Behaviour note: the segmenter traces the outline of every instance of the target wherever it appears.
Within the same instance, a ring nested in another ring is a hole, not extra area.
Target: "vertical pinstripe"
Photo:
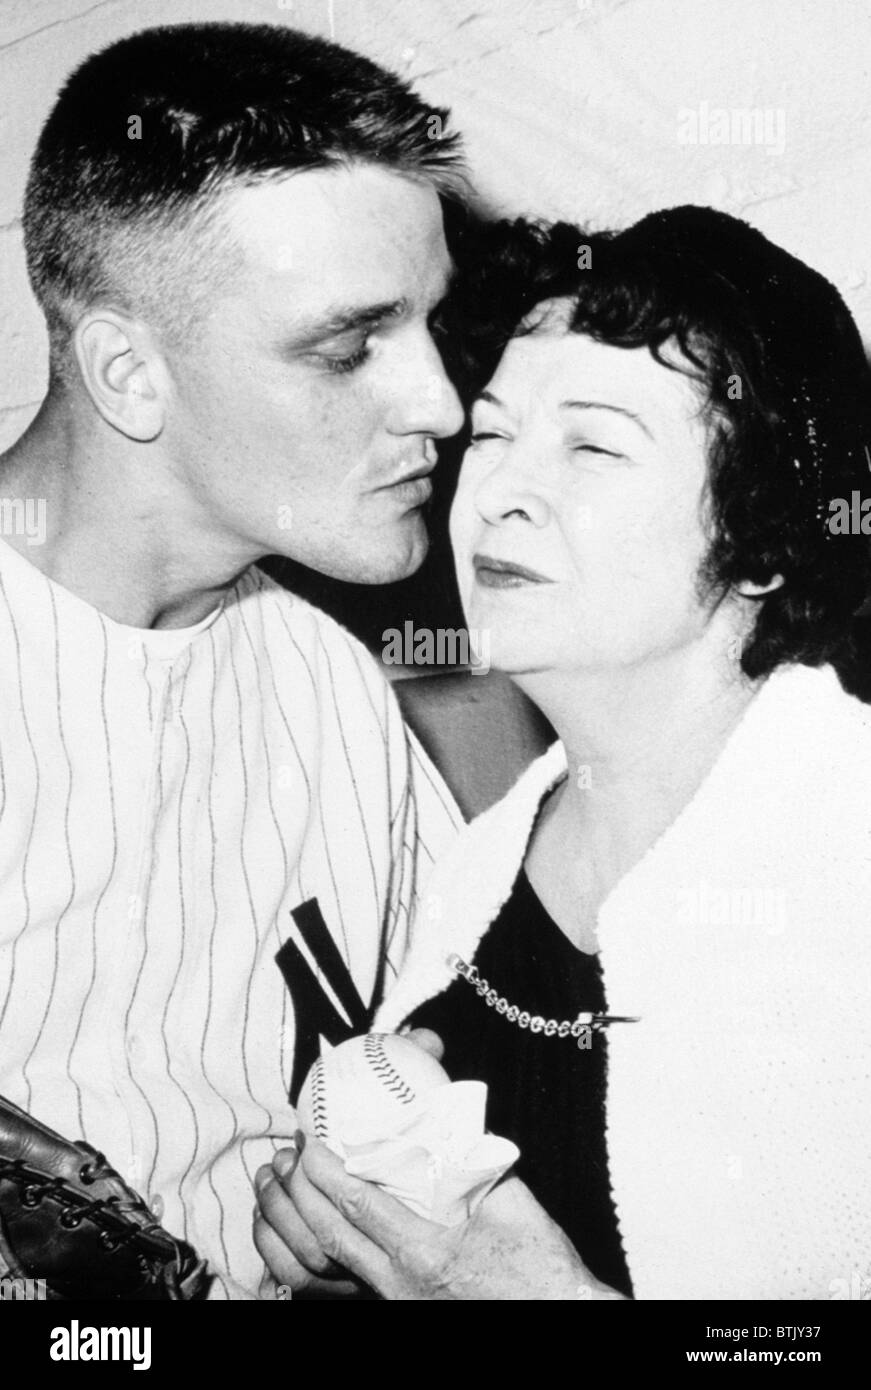
[[[290,911],[315,896],[362,996],[368,999],[377,976],[381,942],[389,941],[387,968],[394,974],[404,952],[411,909],[432,855],[451,841],[460,820],[449,797],[400,719],[392,696],[370,656],[337,625],[254,570],[244,575],[219,612],[186,633],[130,632],[42,576],[24,557],[0,544],[0,1090],[61,1131],[93,1143],[150,1198],[161,1195],[166,1225],[193,1240],[217,1274],[214,1297],[255,1297],[263,1268],[251,1241],[252,1173],[295,1128],[286,1096],[296,1034],[291,1002],[273,956],[295,927]]]
[[[187,653],[187,665],[182,675],[179,693],[177,712],[185,737],[185,750],[182,774],[182,788],[179,795],[176,825],[176,838],[178,861],[178,891],[180,936],[178,962],[172,979],[162,1017],[162,1037],[167,1075],[175,1086],[186,1105],[192,1118],[194,1133],[194,1144],[188,1165],[179,1178],[179,1191],[183,1198],[184,1184],[196,1159],[200,1138],[196,1110],[172,1071],[172,1062],[166,1031],[166,1021],[179,980],[185,955],[186,932],[185,886],[183,869],[185,849],[182,833],[182,817],[184,789],[187,782],[191,759],[190,740],[184,723],[183,708],[185,685],[193,657],[190,648]],[[158,1163],[156,1150],[152,1170],[147,1179],[149,1186]],[[183,1210],[184,1229],[183,1233],[187,1239],[187,1213]]]
[[[0,1032],[15,986],[18,943],[30,924],[31,906],[27,888],[27,863],[33,839],[33,829],[35,824],[40,791],[40,780],[39,765],[28,722],[22,685],[21,648],[14,612],[8,600],[2,574],[0,572],[0,592],[6,604],[14,642],[17,671],[17,692],[22,722],[28,747],[33,765],[34,797],[27,837],[27,841],[21,863],[21,888],[25,911],[23,921],[13,941],[11,957],[10,978],[7,995],[0,1010]]]
[[[258,921],[252,893],[252,887],[245,856],[245,834],[249,805],[249,782],[245,749],[243,709],[236,660],[237,652],[240,645],[238,641],[229,647],[229,660],[237,705],[237,727],[242,780],[242,798],[243,808],[239,839],[240,864],[248,909],[250,914],[254,953],[258,945]],[[247,1047],[251,1014],[251,997],[253,985],[253,972],[249,972],[246,980],[242,1035],[242,1060],[244,1076],[249,1099],[255,1103]],[[267,1128],[271,1131],[274,1123],[269,1111],[263,1107]],[[243,1146],[242,1157],[249,1179],[253,1182],[253,1170],[248,1166]]]
[[[211,690],[209,704],[209,763],[207,779],[208,792],[207,797],[209,832],[209,887],[212,904],[212,922],[208,933],[207,970],[206,1024],[202,1036],[199,1055],[202,1074],[215,1098],[222,1101],[229,1114],[231,1129],[228,1141],[232,1145],[238,1134],[238,1123],[232,1106],[208,1074],[205,1057],[209,1024],[212,1017],[212,1001],[214,989],[214,959],[215,943],[218,927],[218,898],[216,884],[216,847],[213,803],[215,762],[215,700],[217,681],[214,634],[211,630],[206,634],[211,658]],[[224,1229],[226,1213],[214,1180],[214,1174],[211,1166],[208,1171],[208,1182],[219,1209],[218,1230],[222,1269],[229,1269],[229,1257]]]
[[[25,1080],[28,1108],[32,1100],[30,1083],[27,1079],[28,1066],[39,1048],[55,994],[60,958],[61,926],[75,899],[76,881],[70,836],[70,807],[72,796],[72,764],[64,735],[62,711],[60,666],[60,653],[56,606],[53,592],[49,591],[51,608],[54,651],[55,683],[55,704],[59,740],[64,754],[68,775],[66,796],[64,803],[64,843],[70,880],[69,893],[61,908],[55,931],[55,946],[51,982],[37,1036],[22,1067],[22,1073]]]
[[[142,927],[141,952],[135,977],[128,1001],[124,1021],[125,1036],[129,1035],[131,1018],[141,983],[145,966],[148,946],[148,926],[150,907],[150,896],[141,905]],[[150,1144],[156,1156],[160,1141],[157,1115],[149,1095],[136,1078],[131,1057],[129,1067],[129,1077],[149,1113],[151,1124]],[[160,798],[162,755],[166,724],[161,722],[157,740],[156,770],[154,780],[158,789],[158,802]],[[140,903],[138,889],[142,882],[137,876],[137,892],[134,896],[135,913],[132,925],[139,921]],[[156,841],[152,833],[149,838],[152,851],[150,867],[153,869],[156,852],[154,848]],[[139,1176],[138,1161],[131,1171],[137,1185],[145,1180]],[[146,813],[149,818],[149,830],[154,798],[148,797]],[[166,687],[161,700],[161,715],[166,709]],[[130,1156],[138,1159],[138,1154]]]
[[[97,975],[98,945],[98,918],[114,877],[118,854],[118,830],[115,809],[115,798],[110,738],[107,718],[106,691],[109,647],[107,621],[100,614],[99,621],[101,637],[100,703],[100,730],[102,738],[104,756],[102,763],[107,785],[112,824],[112,848],[105,879],[95,902],[91,919],[91,951],[92,973],[82,1004],[73,1045],[67,1060],[67,1073],[72,1077],[72,1060],[94,991]],[[84,1129],[81,1089],[77,1086],[79,1126]]]

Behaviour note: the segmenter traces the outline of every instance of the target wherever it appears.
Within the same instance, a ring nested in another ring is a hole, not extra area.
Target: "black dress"
[[[515,1142],[522,1153],[515,1171],[570,1240],[591,1272],[602,1282],[629,1296],[632,1291],[610,1189],[605,1140],[606,1029],[580,1035],[590,1046],[580,1048],[576,1039],[524,1029],[483,998],[467,980],[458,977],[443,994],[419,1007],[411,1021],[417,1026],[432,1028],[445,1042],[444,1066],[452,1080],[477,1079],[488,1084],[487,1128]],[[580,1012],[607,1012],[599,957],[578,951],[545,911],[522,869],[508,901],[480,943],[473,963],[480,977],[509,1004],[545,1019],[574,1020]]]

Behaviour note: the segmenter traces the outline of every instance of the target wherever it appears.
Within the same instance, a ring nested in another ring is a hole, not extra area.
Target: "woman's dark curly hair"
[[[813,665],[849,659],[852,619],[869,590],[869,545],[864,535],[831,534],[828,504],[870,483],[871,374],[856,327],[838,292],[825,279],[741,221],[708,208],[689,206],[656,212],[621,233],[586,233],[566,223],[505,222],[469,225],[454,238],[459,279],[448,312],[454,376],[468,400],[484,386],[510,337],[535,329],[534,306],[554,296],[573,301],[569,329],[626,349],[646,346],[657,360],[692,377],[699,385],[710,436],[708,502],[712,539],[701,579],[711,592],[725,594],[744,581],[762,585],[781,574],[783,585],[759,597],[755,628],[742,653],[742,669],[751,678],[766,676],[784,661]]]

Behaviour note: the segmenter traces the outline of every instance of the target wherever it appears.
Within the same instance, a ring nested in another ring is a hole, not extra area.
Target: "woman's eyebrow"
[[[511,412],[505,403],[487,389],[485,389],[479,392],[472,403],[472,407],[481,402],[490,404],[501,410],[510,416]]]
[[[652,441],[653,436],[650,430],[641,417],[629,410],[606,402],[574,400],[559,401],[559,408],[566,408],[596,410],[605,410],[625,416],[635,422]]]

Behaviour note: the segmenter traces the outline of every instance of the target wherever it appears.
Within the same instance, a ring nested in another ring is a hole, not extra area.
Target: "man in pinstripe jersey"
[[[334,622],[277,586],[253,566],[275,552],[341,578],[379,584],[411,574],[426,553],[425,507],[438,438],[456,433],[463,417],[430,332],[451,269],[442,228],[442,199],[456,195],[456,137],[399,80],[336,46],[280,28],[210,25],[144,31],[91,58],[71,77],[43,131],[30,173],[24,216],[28,269],[50,329],[50,389],[34,423],[0,463],[3,496],[45,500],[45,543],[9,534],[0,549],[0,1092],[65,1133],[94,1143],[150,1201],[168,1228],[185,1236],[211,1264],[215,1297],[256,1297],[263,1269],[250,1232],[253,1173],[294,1130],[288,1094],[301,1024],[274,958],[290,946],[319,973],[313,935],[298,937],[293,914],[312,904],[350,986],[367,1007],[403,954],[409,916],[431,859],[453,838],[459,819],[450,797],[401,721],[389,690],[368,654]],[[327,971],[334,1005],[344,985]]]

